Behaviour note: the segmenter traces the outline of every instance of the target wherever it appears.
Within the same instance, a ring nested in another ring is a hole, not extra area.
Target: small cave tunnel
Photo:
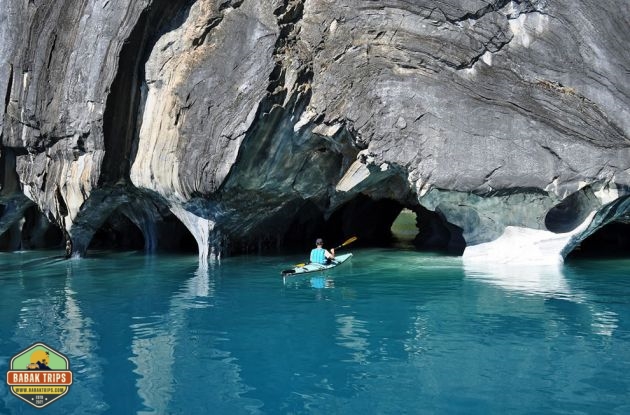
[[[145,238],[143,232],[136,224],[120,211],[116,210],[94,234],[89,245],[88,250],[104,250],[127,251],[145,250]],[[193,236],[180,220],[170,213],[155,224],[155,241],[158,252],[197,253],[198,249],[197,244]]]
[[[142,231],[128,218],[123,214],[117,210],[109,216],[109,217],[93,235],[87,250],[114,250],[119,251],[140,250],[144,249],[144,237]]]
[[[563,233],[570,232],[582,223],[593,209],[597,202],[592,201],[595,199],[590,190],[585,188],[581,191],[576,192],[570,195],[552,208],[549,211],[545,217],[545,225],[548,230],[555,233]]]
[[[64,245],[64,236],[62,230],[55,224],[51,223],[41,211],[36,206],[32,206],[26,210],[24,217],[25,221],[22,230],[22,244],[25,249],[35,249],[62,248]]]
[[[392,244],[393,238],[391,230],[392,224],[404,207],[394,200],[386,199],[375,200],[365,195],[360,195],[340,207],[326,220],[320,210],[309,201],[299,209],[283,238],[283,245],[285,249],[302,251],[310,249],[314,246],[315,239],[320,237],[324,239],[326,247],[330,248],[355,235],[358,239],[352,246],[388,246]]]
[[[173,214],[169,214],[156,224],[157,230],[157,246],[158,252],[181,253],[198,253],[198,246],[194,237],[182,222]]]
[[[465,243],[461,229],[449,223],[439,214],[428,210],[420,206],[405,206],[399,202],[391,199],[373,199],[365,195],[361,194],[340,207],[326,221],[319,209],[313,204],[309,202],[298,211],[283,238],[283,244],[286,249],[304,251],[313,247],[315,239],[319,237],[324,239],[327,247],[334,247],[353,235],[359,238],[352,246],[373,247],[413,247],[417,250],[443,252],[459,255],[464,251]]]
[[[565,259],[569,261],[573,259],[617,258],[630,258],[630,223],[622,222],[610,222],[601,228],[581,242]]]
[[[461,256],[463,254],[466,244],[463,234],[463,230],[459,227],[447,221],[445,217],[438,211],[431,211],[421,206],[417,206],[414,210],[417,216],[417,221],[418,233],[414,241],[414,245],[418,250],[445,253],[445,254]]]
[[[39,210],[36,206],[31,206],[25,211],[21,220],[17,221],[2,235],[0,235],[0,250],[21,250],[38,249],[59,248],[63,246],[64,241],[63,234],[59,227],[49,221]],[[3,205],[1,210],[5,210]]]

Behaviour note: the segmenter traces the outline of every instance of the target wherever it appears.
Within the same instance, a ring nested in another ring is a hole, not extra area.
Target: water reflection
[[[429,319],[424,315],[425,311],[423,306],[419,306],[415,309],[417,314],[412,314],[410,317],[410,328],[407,329],[406,333],[408,337],[403,341],[404,350],[412,357],[419,357],[426,352],[426,346],[429,333]]]
[[[195,272],[193,277],[188,280],[185,285],[187,290],[180,296],[181,300],[191,300],[197,297],[203,298],[212,297],[215,295],[215,281],[210,279],[210,270],[214,270],[217,266],[216,262],[211,262],[209,265],[200,263],[199,266]]]
[[[310,284],[312,288],[320,289],[329,288],[334,288],[334,281],[333,279],[328,277],[328,276],[323,275],[321,276],[310,277]]]
[[[146,407],[151,408],[146,411],[141,411],[137,413],[166,413],[173,391],[172,381],[176,338],[176,333],[169,329],[170,322],[162,316],[156,316],[152,318],[136,317],[137,323],[130,325],[133,335],[131,348],[133,355],[129,358],[137,368],[133,372],[139,375],[136,383],[138,393]]]
[[[314,274],[316,275],[292,276],[283,276],[283,282],[285,287],[296,288],[304,287],[308,287],[316,289],[329,289],[335,287],[335,283],[334,279],[330,275],[320,274]]]
[[[516,291],[523,294],[538,295],[550,297],[569,299],[576,301],[582,301],[582,296],[573,292],[572,291],[563,273],[562,265],[533,265],[529,266],[500,264],[471,264],[464,262],[464,270],[467,278],[478,280],[493,284],[509,291]]]
[[[358,319],[354,316],[341,314],[336,316],[338,336],[336,338],[336,343],[352,351],[350,361],[365,365],[368,361],[370,353],[369,348],[370,345],[368,341],[369,332],[366,327],[367,325],[366,321]]]
[[[612,336],[618,326],[618,317],[617,313],[610,311],[593,311],[593,321],[591,325],[594,333],[604,336]]]
[[[135,373],[139,375],[136,385],[143,403],[148,409],[146,413],[166,413],[170,404],[174,390],[173,380],[175,376],[174,370],[177,340],[181,334],[182,328],[186,326],[186,310],[197,305],[194,300],[198,297],[205,298],[211,296],[214,292],[210,287],[208,263],[201,264],[190,279],[184,284],[184,289],[174,295],[171,300],[168,313],[164,315],[144,316],[132,317],[136,322],[130,325],[133,335],[131,348],[134,355],[129,359],[136,365]]]
[[[98,412],[107,408],[100,390],[102,385],[102,361],[94,354],[98,348],[97,343],[98,337],[93,328],[94,323],[90,318],[85,316],[77,299],[77,293],[72,287],[75,271],[75,264],[71,262],[66,262],[66,275],[64,292],[64,306],[61,312],[61,318],[58,319],[61,331],[60,336],[60,342],[62,349],[72,360],[71,367],[77,372],[81,373],[81,382],[76,382],[72,387],[72,394],[79,393],[83,402],[91,402],[91,410]]]
[[[577,303],[583,304],[590,316],[592,332],[604,336],[611,336],[617,327],[618,320],[615,312],[603,309],[602,305],[590,300],[587,293],[571,288],[564,274],[564,265],[533,265],[529,266],[497,264],[464,264],[464,270],[467,278],[485,282],[498,286],[505,290],[515,292],[520,294],[565,300]]]
[[[68,397],[54,403],[56,409],[69,413],[74,412],[78,404],[89,402],[89,406],[82,406],[81,413],[100,413],[108,408],[101,391],[102,387],[102,360],[96,355],[98,335],[94,331],[92,318],[86,317],[73,286],[76,264],[69,262],[61,264],[49,257],[42,259],[38,258],[22,263],[24,267],[15,272],[23,291],[26,295],[22,302],[12,340],[21,347],[27,347],[36,342],[43,342],[60,351],[68,357],[75,379]],[[29,269],[32,264],[45,264],[51,267],[49,274],[43,273],[38,269]],[[23,404],[13,399],[6,402],[7,406]]]
[[[133,334],[132,344],[133,356],[130,360],[136,365],[135,373],[139,375],[137,382],[138,392],[146,409],[145,413],[160,413],[185,412],[184,408],[190,408],[191,402],[200,401],[197,407],[201,410],[208,403],[213,403],[213,410],[222,413],[232,413],[234,408],[257,407],[259,403],[240,397],[251,388],[243,384],[240,374],[241,369],[231,352],[216,346],[227,341],[226,333],[195,330],[191,332],[190,327],[197,325],[189,321],[198,318],[198,310],[211,308],[215,300],[217,277],[220,273],[220,265],[211,262],[200,264],[196,271],[171,298],[168,311],[165,315],[137,317],[131,327]],[[199,367],[205,367],[204,374],[198,379],[204,383],[204,392],[188,386],[190,373],[199,373]]]

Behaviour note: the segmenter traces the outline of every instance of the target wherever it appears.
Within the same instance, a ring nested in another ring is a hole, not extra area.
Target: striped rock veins
[[[60,246],[69,240],[77,257],[98,246],[143,247],[148,251],[176,249],[190,235],[202,261],[225,254],[280,247],[308,246],[320,234],[332,241],[356,234],[364,242],[382,242],[403,207],[416,211],[420,231],[415,243],[422,249],[451,249],[472,261],[557,263],[600,228],[630,221],[630,50],[627,46],[630,2],[517,0],[368,1],[360,0],[0,0],[0,186],[0,248],[12,249]]]

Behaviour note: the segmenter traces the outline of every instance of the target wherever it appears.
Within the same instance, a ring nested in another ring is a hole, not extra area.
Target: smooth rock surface
[[[156,250],[163,223],[178,219],[197,240],[200,257],[303,242],[323,233],[336,240],[351,233],[378,241],[403,206],[419,212],[419,222],[438,222],[424,227],[442,234],[423,239],[443,247],[467,244],[467,256],[503,242],[506,229],[523,228],[509,240],[529,240],[529,234],[576,234],[541,255],[560,259],[598,228],[626,218],[630,168],[630,52],[626,43],[630,4],[610,1],[474,0],[418,1],[235,0],[45,1],[2,0],[0,10],[0,95],[2,147],[3,171],[3,201],[25,195],[74,243],[76,253],[83,256],[101,225],[121,214],[141,229],[148,252]],[[17,219],[7,213],[0,218],[1,229],[8,229]],[[595,211],[585,230],[575,231]]]

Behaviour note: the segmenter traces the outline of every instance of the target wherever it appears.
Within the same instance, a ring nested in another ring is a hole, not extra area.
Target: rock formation
[[[202,262],[213,256],[263,247],[301,244],[321,234],[336,240],[357,233],[364,240],[381,240],[403,206],[418,212],[419,247],[464,249],[465,260],[558,262],[592,233],[610,223],[626,221],[629,213],[630,155],[630,52],[626,46],[630,5],[613,1],[481,0],[412,1],[248,0],[39,1],[2,0],[0,10],[0,119],[2,175],[0,232],[19,234],[25,211],[33,206],[66,238],[71,239],[75,255],[84,255],[98,229],[117,223],[132,223],[142,232],[145,249],[151,251],[180,237],[184,225],[196,240]]]

